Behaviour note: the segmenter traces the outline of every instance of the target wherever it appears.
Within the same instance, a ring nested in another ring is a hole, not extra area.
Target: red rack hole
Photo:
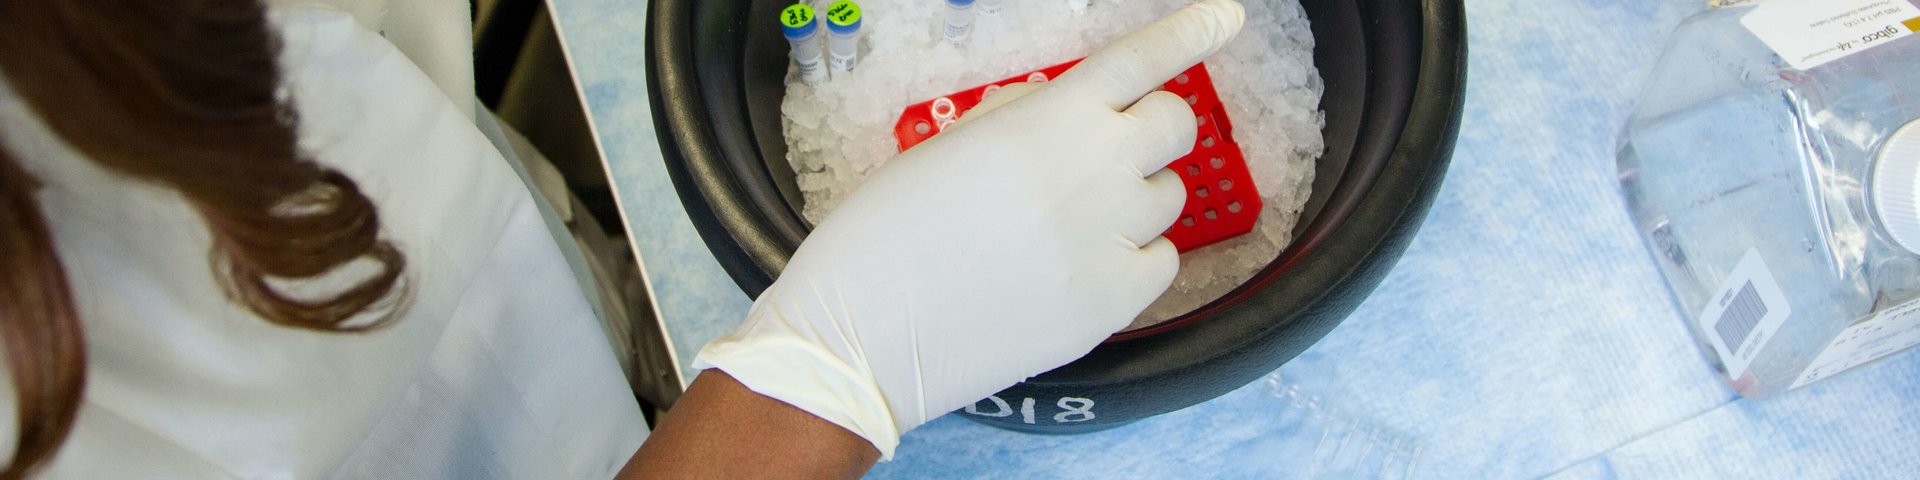
[[[1174,81],[1179,84],[1186,84],[1190,82],[1188,75],[1183,73],[1174,77]]]
[[[1224,158],[1216,156],[1211,158],[1209,161],[1209,166],[1215,169],[1220,169],[1224,167],[1225,162]]]
[[[1212,136],[1206,136],[1201,139],[1201,143],[1202,147],[1210,148],[1214,146],[1216,142]],[[1217,161],[1215,164],[1215,168],[1219,168]],[[1215,157],[1216,159],[1219,157]]]
[[[935,100],[931,106],[930,111],[936,118],[951,118],[957,116],[956,113],[957,106],[947,97],[942,97]]]
[[[1239,213],[1243,208],[1240,202],[1236,200],[1229,203],[1226,207],[1229,213]]]
[[[1195,222],[1194,218],[1191,216],[1185,216],[1180,219],[1180,224],[1185,227],[1190,227],[1194,226]]]
[[[1210,193],[1208,188],[1204,187],[1200,187],[1194,191],[1194,192],[1197,197],[1204,198],[1208,197]]]
[[[926,122],[922,121],[918,122],[914,125],[914,130],[917,134],[921,134],[923,135],[929,133],[931,129],[931,125]]]
[[[1216,210],[1210,208],[1203,212],[1203,216],[1208,220],[1214,220],[1218,219],[1218,214]]]
[[[1223,179],[1218,182],[1218,188],[1222,191],[1229,191],[1233,188],[1233,184],[1232,180],[1228,179]]]
[[[1187,103],[1191,105],[1197,105],[1199,99],[1198,99],[1197,95],[1189,94],[1184,97]]]
[[[1187,165],[1186,170],[1189,175],[1196,176],[1200,174],[1201,170],[1197,165]]]

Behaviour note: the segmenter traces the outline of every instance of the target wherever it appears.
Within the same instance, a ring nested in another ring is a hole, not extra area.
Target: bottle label
[[[1750,247],[1697,318],[1707,339],[1718,355],[1730,378],[1739,378],[1747,369],[1758,352],[1791,314],[1791,308],[1783,292],[1758,251]]]
[[[1740,22],[1795,69],[1805,70],[1879,46],[1911,34],[1920,27],[1920,7],[1916,7],[1912,0],[1775,0],[1759,3]]]
[[[1844,330],[1831,341],[1792,385],[1792,389],[1835,375],[1852,368],[1907,349],[1920,343],[1920,300],[1914,300],[1883,310],[1869,320],[1858,323]]]

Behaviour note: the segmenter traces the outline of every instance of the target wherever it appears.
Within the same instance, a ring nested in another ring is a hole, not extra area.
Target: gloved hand
[[[1164,166],[1192,149],[1197,129],[1192,111],[1182,98],[1167,92],[1147,93],[1222,47],[1243,25],[1245,11],[1233,0],[1205,0],[1109,44],[1051,82],[1001,88],[960,123],[892,159],[831,213],[802,245],[778,280],[757,299],[744,325],[701,350],[695,367],[721,369],[755,392],[787,403],[863,436],[889,459],[901,434],[929,420],[1081,356],[1129,322],[1171,284],[1178,267],[1176,248],[1160,235],[1177,218],[1186,197],[1181,180]]]

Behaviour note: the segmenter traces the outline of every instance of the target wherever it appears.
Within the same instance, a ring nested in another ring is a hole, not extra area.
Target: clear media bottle
[[[810,85],[817,85],[827,79],[824,50],[820,37],[817,19],[812,8],[805,4],[795,4],[785,8],[780,14],[784,37],[790,42],[790,55],[798,70],[799,75],[804,82]]]
[[[1619,178],[1631,215],[1697,341],[1738,391],[1747,396],[1766,396],[1813,382],[1920,342],[1920,215],[1915,207],[1916,168],[1920,162],[1920,70],[1920,39],[1899,23],[1920,13],[1904,0],[1876,15],[1875,0],[1776,0],[1770,3],[1713,9],[1686,20],[1672,36],[1624,132],[1618,156]],[[1874,40],[1838,52],[1832,45],[1865,38]],[[1858,16],[1827,24],[1816,20],[1835,17]],[[1898,35],[1887,34],[1886,25],[1901,28]]]
[[[974,19],[973,5],[975,0],[944,0],[947,8],[944,23],[944,40],[957,44],[964,42],[970,35]]]
[[[858,60],[862,20],[862,13],[858,4],[849,0],[839,0],[828,6],[826,19],[829,31],[828,40],[832,68],[837,72],[848,72],[857,64]]]

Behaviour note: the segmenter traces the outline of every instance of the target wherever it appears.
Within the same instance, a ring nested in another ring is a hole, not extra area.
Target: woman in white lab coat
[[[68,478],[605,477],[627,459],[647,432],[588,302],[528,188],[476,122],[469,67],[442,58],[469,58],[462,34],[447,42],[422,32],[464,32],[466,2],[397,2],[362,19],[326,5],[278,6],[268,16],[256,1],[131,1],[109,8],[89,2],[34,1],[0,3],[1,137],[6,208],[0,210],[3,333],[13,390],[0,396],[12,474],[39,463],[47,476]],[[450,53],[422,60],[403,54],[374,29],[427,51]],[[413,12],[431,4],[459,6],[452,12]],[[434,78],[420,66],[454,73]]]
[[[1007,88],[981,108],[1025,112],[980,117],[895,160],[814,233],[741,329],[702,351],[703,373],[643,451],[647,430],[543,200],[529,191],[497,128],[473,100],[465,0],[277,2],[271,9],[253,0],[125,0],[108,4],[48,0],[0,2],[0,337],[8,379],[0,394],[0,478],[605,478],[626,467],[629,474],[767,473],[855,476],[892,452],[901,434],[935,416],[1077,357],[1137,314],[1172,278],[1175,254],[1159,235],[1185,198],[1177,178],[1155,171],[1192,144],[1192,117],[1177,96],[1143,93],[1219,47],[1239,28],[1239,8],[1228,0],[1210,0],[1095,56],[1048,87]],[[1072,198],[1041,198],[1020,186],[1082,176]],[[1011,327],[1031,336],[979,335]],[[1071,128],[1075,135],[1033,135],[1051,128]],[[1000,221],[1024,226],[991,234]]]

